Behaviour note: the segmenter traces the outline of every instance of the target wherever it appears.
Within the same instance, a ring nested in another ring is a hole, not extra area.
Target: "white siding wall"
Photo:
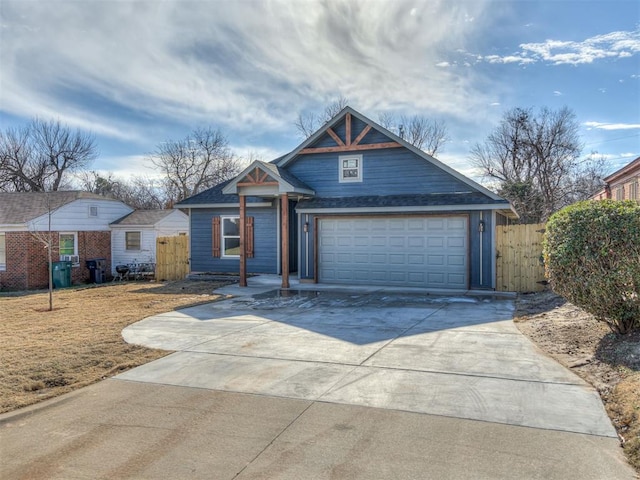
[[[105,200],[83,199],[79,199],[68,204],[53,212],[51,219],[52,223],[51,228],[54,231],[66,231],[70,232],[85,231],[106,231],[110,230],[109,224],[133,211],[133,209],[122,202]],[[48,215],[45,214],[37,218],[29,225],[30,229],[41,231],[46,231],[48,228]],[[98,208],[98,215],[94,217],[90,215],[90,209],[93,205]]]
[[[178,235],[181,233],[188,234],[189,230],[189,220],[188,216],[179,210],[176,210],[155,225],[159,237],[160,236],[171,236]]]
[[[156,238],[156,233],[153,227],[138,227],[133,226],[129,227],[113,227],[111,236],[112,262],[112,268],[115,273],[115,265],[134,263],[147,262],[155,262]],[[140,250],[126,250],[126,232],[137,232],[141,232],[141,241]]]
[[[188,216],[181,212],[176,210],[159,222],[155,227],[117,226],[112,226],[112,269],[114,274],[116,265],[140,262],[156,262],[156,238],[159,236],[173,236],[181,233],[188,234],[189,226],[189,221]],[[137,231],[141,232],[141,249],[138,251],[126,250],[126,237],[125,233],[130,231]]]

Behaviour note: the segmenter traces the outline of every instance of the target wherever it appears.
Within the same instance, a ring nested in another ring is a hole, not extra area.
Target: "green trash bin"
[[[53,288],[65,288],[71,286],[71,276],[72,262],[68,261],[61,261],[57,262],[52,262],[52,272]]]

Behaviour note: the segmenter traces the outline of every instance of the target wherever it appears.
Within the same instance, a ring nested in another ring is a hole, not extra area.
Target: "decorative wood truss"
[[[300,154],[324,153],[331,152],[344,152],[388,148],[393,148],[402,147],[398,142],[389,142],[370,144],[359,144],[362,140],[373,127],[369,123],[356,138],[352,141],[352,134],[351,123],[352,117],[350,113],[346,113],[345,120],[345,141],[342,140],[331,127],[327,128],[326,132],[337,144],[338,146],[310,148],[305,148],[299,151]]]
[[[280,184],[266,172],[257,167],[255,169],[246,174],[244,178],[239,182],[237,184],[238,187],[255,186],[277,186]]]

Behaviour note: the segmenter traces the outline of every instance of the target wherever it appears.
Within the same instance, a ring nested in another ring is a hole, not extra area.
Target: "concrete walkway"
[[[434,296],[417,290],[328,288],[300,285],[285,293],[274,289],[275,278],[253,277],[244,296],[151,317],[129,327],[122,333],[127,341],[178,352],[95,385],[27,409],[0,416],[0,478],[59,479],[97,478],[282,479],[408,479],[427,478],[450,479],[633,479],[635,475],[622,456],[618,440],[595,391],[563,367],[541,354],[513,325],[511,299],[464,295]]]

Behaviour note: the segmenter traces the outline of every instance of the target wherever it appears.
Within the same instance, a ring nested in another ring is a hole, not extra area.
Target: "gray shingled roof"
[[[46,213],[50,210],[54,210],[60,207],[79,199],[89,199],[117,201],[97,194],[79,191],[56,191],[54,192],[40,192],[0,193],[0,224],[23,224],[32,220]]]
[[[319,198],[304,199],[297,203],[297,209],[323,208],[352,208],[375,207],[397,207],[414,206],[475,205],[504,203],[506,207],[510,203],[506,200],[494,200],[479,192],[462,192],[460,193],[454,193],[410,195],[372,196],[349,197]]]
[[[240,202],[238,195],[232,194],[223,194],[222,191],[225,186],[233,180],[228,180],[216,186],[181,201],[174,206],[176,207],[205,204],[220,204],[227,203],[231,204]],[[257,197],[246,197],[247,203],[251,203],[264,202],[264,199]]]
[[[148,226],[152,226],[160,221],[175,211],[176,210],[136,210],[111,223],[110,225],[125,225]]]
[[[265,168],[281,178],[295,188],[299,188],[308,190],[312,191],[314,190],[292,174],[286,170],[277,166],[274,163],[260,162]]]

